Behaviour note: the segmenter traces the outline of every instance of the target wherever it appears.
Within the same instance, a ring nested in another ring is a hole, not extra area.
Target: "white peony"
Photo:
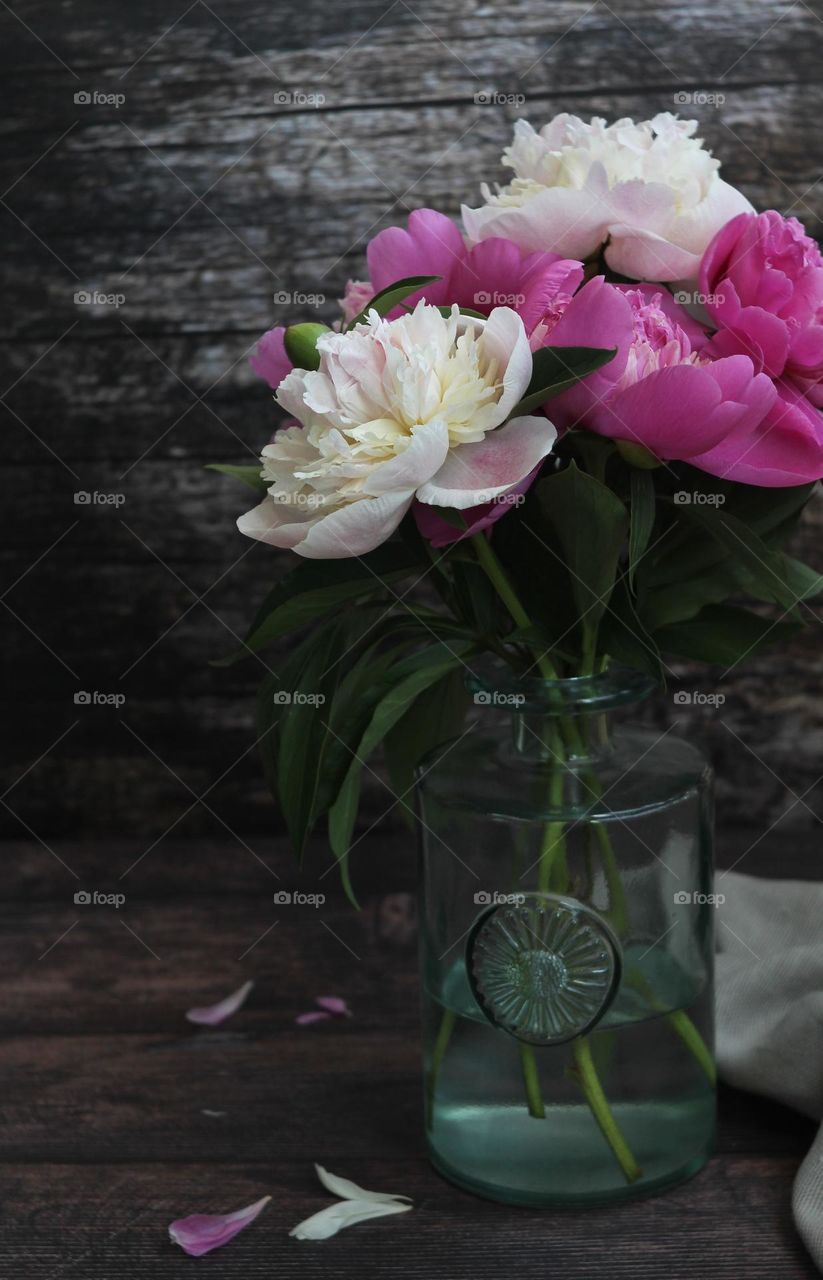
[[[463,510],[492,500],[522,482],[551,449],[557,432],[544,416],[531,416],[505,421],[529,384],[533,361],[523,323],[513,310],[498,307],[485,321],[462,317],[456,305],[448,318],[421,300],[412,312],[390,322],[373,312],[351,332],[325,334],[317,343],[321,366],[315,371],[293,370],[277,388],[276,401],[302,425],[285,426],[262,452],[263,478],[270,484],[266,498],[237,522],[243,534],[312,558],[342,558],[367,553],[391,535],[414,500]]]
[[[745,196],[718,177],[719,164],[694,136],[697,124],[664,112],[640,124],[626,118],[610,125],[596,117],[588,123],[564,112],[537,132],[525,121],[517,121],[512,145],[503,153],[503,163],[514,171],[514,178],[495,194],[483,185],[484,207],[461,210],[470,242],[496,237],[509,238],[526,251],[554,251],[571,258],[585,259],[604,244],[607,264],[617,273],[638,280],[666,281],[696,279],[701,256],[717,231],[735,215],[753,209]]]

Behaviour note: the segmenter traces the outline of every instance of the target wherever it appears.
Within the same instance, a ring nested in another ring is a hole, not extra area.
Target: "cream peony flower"
[[[371,312],[367,322],[346,333],[327,333],[317,343],[321,366],[315,371],[293,370],[277,388],[276,401],[301,424],[283,427],[262,453],[263,476],[270,486],[264,502],[237,520],[241,533],[311,558],[342,558],[364,554],[379,545],[396,529],[415,497],[423,503],[463,509],[489,502],[519,484],[551,450],[557,432],[544,416],[528,416],[505,422],[531,380],[532,358],[522,320],[512,309],[498,308],[485,320],[462,317],[456,305],[448,318],[421,300],[412,312],[390,322]]]
[[[512,145],[503,153],[503,163],[515,172],[512,181],[494,194],[483,184],[484,207],[461,210],[470,242],[505,236],[527,251],[549,250],[583,260],[607,242],[605,257],[612,270],[636,280],[670,281],[696,278],[702,254],[719,228],[739,213],[752,210],[746,197],[718,177],[719,164],[694,136],[697,124],[664,112],[640,124],[624,118],[609,126],[603,119],[594,118],[588,123],[564,112],[537,132],[525,121],[517,121]]]

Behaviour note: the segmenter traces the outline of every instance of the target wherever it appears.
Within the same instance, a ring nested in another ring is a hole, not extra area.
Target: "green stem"
[[[542,1097],[535,1053],[533,1047],[520,1040],[519,1045],[522,1071],[529,1113],[532,1117],[541,1119],[545,1118],[545,1107]]]
[[[453,1010],[445,1008],[433,1050],[430,1070],[428,1074],[426,1093],[426,1118],[427,1128],[432,1128],[436,1088],[440,1070],[450,1040],[457,1016]]]
[[[578,1077],[588,1104],[628,1181],[634,1181],[641,1172],[614,1117],[599,1080],[586,1038],[582,1038],[573,1043]],[[472,540],[480,563],[517,625],[524,628],[532,626],[530,620],[485,536],[478,533]],[[561,892],[566,889],[568,878],[565,855],[565,837],[562,823],[551,822],[546,824],[543,835],[538,873],[538,887],[549,880],[556,849],[562,856],[562,864],[559,868]],[[520,1053],[530,1115],[545,1116],[533,1048],[520,1042]],[[563,795],[563,775],[559,769],[553,769],[550,796],[553,808],[559,807]],[[557,672],[548,657],[535,652],[535,659],[545,679],[557,679]],[[562,737],[558,733],[557,744],[562,754]]]
[[[517,626],[526,629],[531,627],[531,621],[490,544],[482,532],[470,538],[479,562]],[[558,677],[557,672],[547,654],[539,654],[534,650],[535,660],[544,678],[555,681]]]
[[[588,1037],[579,1037],[573,1044],[576,1072],[576,1077],[594,1117],[615,1157],[628,1183],[634,1183],[642,1174],[642,1170],[638,1165],[615,1119],[602,1088],[593,1061]]]

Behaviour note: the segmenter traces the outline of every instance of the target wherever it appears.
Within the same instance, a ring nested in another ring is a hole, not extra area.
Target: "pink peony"
[[[774,210],[759,215],[743,213],[726,224],[709,244],[700,268],[700,286],[709,315],[720,331],[714,339],[711,348],[722,356],[739,351],[749,355],[758,366],[774,377],[786,376],[797,379],[803,390],[814,392],[823,380],[823,258],[818,247],[796,218],[785,218]]]
[[[684,460],[714,475],[769,487],[797,484],[823,475],[823,432],[815,432],[804,409],[766,374],[756,372],[751,357],[739,353],[713,358],[701,328],[661,289],[609,285],[597,276],[575,297],[546,339],[552,346],[616,345],[616,359],[551,402],[552,418],[559,427],[582,426],[607,437],[638,444],[662,460]]]
[[[349,282],[342,305],[347,319],[353,318],[373,295],[402,278],[435,274],[441,278],[405,300],[406,307],[423,298],[432,305],[457,305],[487,314],[500,305],[512,308],[520,315],[529,334],[544,317],[559,314],[583,279],[582,263],[547,252],[525,253],[509,240],[494,237],[469,249],[459,229],[447,216],[430,209],[420,209],[409,215],[407,229],[391,226],[373,238],[366,251],[370,282]],[[392,318],[403,313],[400,307],[389,313]]]

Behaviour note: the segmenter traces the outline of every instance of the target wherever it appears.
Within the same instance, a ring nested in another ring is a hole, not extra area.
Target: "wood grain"
[[[361,275],[367,237],[429,203],[452,213],[500,174],[498,158],[518,114],[646,115],[672,108],[697,116],[728,177],[758,205],[795,213],[821,234],[821,0],[732,0],[723,7],[679,0],[458,5],[442,0],[276,3],[222,0],[171,10],[159,0],[114,9],[102,0],[0,6],[0,63],[7,102],[0,118],[4,271],[0,560],[7,608],[3,819],[3,1006],[0,1273],[29,1280],[186,1277],[194,1264],[166,1242],[167,1222],[188,1211],[230,1209],[270,1192],[274,1202],[255,1227],[206,1263],[213,1277],[501,1275],[591,1277],[800,1277],[814,1274],[790,1227],[790,1181],[810,1137],[807,1121],[734,1091],[722,1093],[720,1154],[701,1177],[667,1197],[585,1214],[514,1212],[455,1192],[426,1166],[419,1129],[411,842],[394,809],[358,850],[354,869],[367,909],[354,917],[341,902],[322,839],[312,848],[303,880],[295,875],[253,753],[251,700],[260,662],[218,672],[207,663],[226,651],[289,558],[246,543],[232,528],[245,494],[202,468],[207,460],[242,461],[255,455],[275,425],[270,396],[249,372],[245,354],[261,331],[294,311],[275,294],[323,295],[304,314],[329,320],[348,277]],[[779,661],[769,656],[723,678],[723,714],[681,710],[662,697],[644,714],[706,743],[718,767],[722,861],[818,878],[823,723],[817,619],[808,631]],[[311,1247],[287,1239],[287,1228],[325,1202],[310,1167],[318,1158],[365,1183],[414,1195],[415,1213]],[[181,1013],[223,994],[248,975],[258,981],[246,1011],[223,1032],[201,1033]],[[347,993],[356,1019],[305,1033],[292,1020],[324,988]],[[322,884],[329,897],[320,914],[275,912],[274,889]],[[127,893],[121,912],[75,907],[77,886],[116,891]],[[799,536],[798,549],[822,570],[820,502]],[[121,709],[76,707],[73,694],[86,688],[126,694]],[[367,791],[363,828],[392,807],[393,797],[376,784]],[[123,494],[120,508],[74,504],[79,491]],[[123,294],[118,307],[76,305],[78,290]],[[77,91],[125,94],[120,106],[74,102]],[[719,674],[676,669],[691,686],[713,690]],[[512,95],[502,106],[476,103],[476,92]]]

